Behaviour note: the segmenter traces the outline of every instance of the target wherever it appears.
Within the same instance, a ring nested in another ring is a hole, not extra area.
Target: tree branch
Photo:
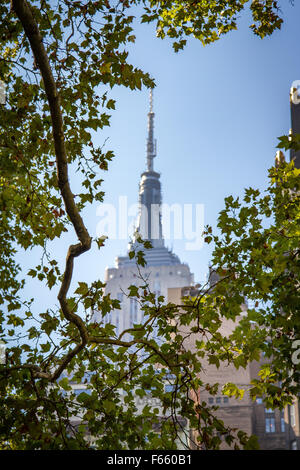
[[[56,371],[51,374],[41,373],[35,373],[39,376],[46,377],[53,381],[59,376],[63,369],[70,361],[88,342],[88,336],[86,327],[80,316],[71,311],[67,302],[67,295],[71,282],[73,271],[74,258],[79,256],[90,249],[91,245],[91,238],[85,226],[78,209],[75,203],[74,196],[71,192],[68,175],[68,164],[65,144],[63,119],[59,95],[39,29],[30,6],[26,0],[12,0],[12,7],[23,27],[26,36],[29,41],[36,63],[41,73],[50,110],[52,125],[52,129],[56,159],[58,186],[65,205],[66,211],[72,223],[79,240],[77,244],[69,247],[66,259],[66,264],[62,282],[58,297],[63,314],[68,321],[76,325],[80,333],[81,339],[81,343],[68,353],[60,367]]]

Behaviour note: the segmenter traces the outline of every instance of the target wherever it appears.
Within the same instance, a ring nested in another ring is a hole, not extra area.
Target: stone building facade
[[[227,426],[241,430],[248,434],[257,436],[260,449],[265,450],[299,450],[300,426],[299,402],[295,399],[294,405],[286,407],[284,411],[267,409],[259,397],[253,402],[248,391],[251,381],[258,378],[258,373],[262,365],[268,361],[262,356],[260,361],[253,361],[244,368],[237,369],[231,364],[221,364],[219,368],[212,364],[205,358],[201,359],[203,370],[200,375],[203,382],[212,385],[218,383],[220,391],[223,385],[229,382],[233,383],[246,392],[241,400],[223,395],[220,392],[214,397],[204,388],[199,391],[200,400],[205,402],[212,406],[220,407],[215,413]],[[183,297],[190,296],[195,297],[199,291],[193,287],[184,288],[169,288],[168,293],[168,301],[180,306]],[[222,325],[218,331],[225,337],[229,335],[238,324],[239,318],[235,321],[223,319]],[[200,338],[194,333],[185,343],[185,349],[195,352],[195,341]],[[247,307],[246,305],[241,305],[241,319]],[[196,436],[192,434],[190,443],[196,442]],[[225,442],[220,449],[230,449]],[[192,443],[191,448],[195,447]]]

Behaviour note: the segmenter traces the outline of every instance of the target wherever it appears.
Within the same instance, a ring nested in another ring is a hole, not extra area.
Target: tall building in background
[[[298,90],[294,88],[292,88],[290,92],[291,119],[291,127],[290,134],[300,134],[300,98]],[[290,160],[294,160],[295,166],[296,168],[300,169],[300,150],[296,151],[292,149],[291,148],[290,155]]]
[[[288,448],[294,450],[300,450],[300,394],[298,397],[294,397],[293,405],[288,405],[285,410],[285,418],[288,425]],[[298,89],[292,88],[290,92],[291,121],[290,135],[300,134],[300,95]],[[300,150],[296,151],[291,148],[290,155],[290,160],[294,160],[295,167],[300,169]]]
[[[166,247],[162,231],[161,208],[162,200],[161,191],[160,174],[154,170],[154,159],[156,155],[156,141],[154,137],[154,124],[153,99],[151,90],[150,95],[150,109],[148,115],[148,131],[146,153],[146,169],[141,175],[139,187],[139,211],[137,229],[143,239],[151,241],[153,248],[145,251],[146,267],[141,269],[142,277],[147,280],[150,291],[158,296],[163,295],[167,301],[168,288],[182,287],[189,286],[193,283],[193,276],[188,265],[180,261],[179,257]],[[115,267],[106,268],[105,277],[105,294],[110,293],[111,297],[119,300],[121,304],[121,310],[116,310],[105,316],[104,321],[115,324],[117,335],[124,330],[130,328],[136,323],[143,321],[143,314],[136,299],[127,297],[129,285],[143,286],[144,282],[139,277],[135,259],[130,259],[127,252],[126,256],[120,256],[115,259]],[[94,321],[100,321],[101,313],[94,312]],[[135,244],[134,240],[129,246],[129,253]]]

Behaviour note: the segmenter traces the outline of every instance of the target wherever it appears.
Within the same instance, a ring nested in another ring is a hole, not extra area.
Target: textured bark
[[[79,316],[70,310],[67,301],[67,295],[71,281],[73,272],[74,258],[89,250],[91,246],[91,238],[86,228],[75,203],[74,196],[71,192],[68,175],[68,166],[64,135],[64,127],[59,95],[39,29],[28,2],[23,0],[12,0],[12,8],[19,19],[24,29],[25,34],[29,41],[34,56],[35,62],[41,73],[50,109],[53,136],[56,159],[58,186],[65,205],[66,212],[72,223],[79,240],[79,243],[70,246],[68,250],[63,278],[58,297],[62,311],[66,319],[76,325],[80,333],[81,341],[64,359],[62,363],[57,370],[50,374],[35,371],[35,375],[42,377],[46,377],[52,380],[56,380],[69,362],[88,342],[88,336],[85,324]]]

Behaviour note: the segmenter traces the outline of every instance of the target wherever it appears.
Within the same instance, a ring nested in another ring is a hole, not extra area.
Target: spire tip
[[[153,93],[151,88],[150,91],[150,113],[153,113]]]
[[[150,90],[150,110],[148,114],[148,128],[147,149],[147,170],[149,171],[153,171],[153,160],[156,155],[156,142],[154,138],[154,122],[153,101],[153,93],[151,88]]]

